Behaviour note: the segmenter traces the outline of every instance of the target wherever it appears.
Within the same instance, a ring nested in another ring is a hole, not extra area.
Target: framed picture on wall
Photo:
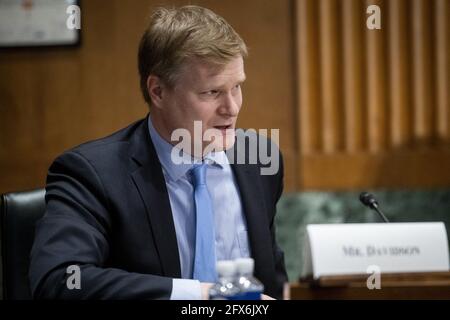
[[[76,12],[70,10],[72,5],[79,6],[79,1],[75,0],[0,0],[0,47],[6,48],[13,47],[29,47],[52,46],[71,46],[78,45],[80,41],[80,30],[73,27],[73,24],[68,23]]]

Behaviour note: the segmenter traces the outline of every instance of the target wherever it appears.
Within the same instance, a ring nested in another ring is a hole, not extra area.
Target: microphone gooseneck
[[[359,197],[360,200],[364,205],[377,212],[384,222],[389,223],[389,221],[380,209],[377,201],[373,195],[367,192],[362,192]]]

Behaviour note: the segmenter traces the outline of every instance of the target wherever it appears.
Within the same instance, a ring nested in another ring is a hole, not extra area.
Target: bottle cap
[[[216,265],[216,269],[219,276],[223,276],[227,277],[232,276],[236,273],[236,266],[234,262],[230,260],[221,260],[223,261],[218,261]]]
[[[235,260],[236,265],[238,273],[242,274],[249,273],[253,273],[254,269],[254,260],[251,258],[240,258]]]

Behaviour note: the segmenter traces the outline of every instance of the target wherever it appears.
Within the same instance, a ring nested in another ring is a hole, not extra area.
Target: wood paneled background
[[[244,102],[238,125],[242,127],[280,129],[280,142],[286,165],[286,187],[288,191],[312,189],[356,189],[368,187],[431,187],[450,186],[450,175],[449,36],[449,0],[244,0],[162,1],[146,0],[120,1],[82,0],[82,45],[77,48],[44,48],[0,51],[0,192],[44,186],[48,166],[59,153],[79,143],[106,135],[146,115],[147,109],[140,94],[136,63],[137,45],[146,24],[146,18],[155,6],[194,3],[210,8],[226,18],[245,39],[250,49],[250,55],[246,62],[247,81],[244,87]],[[381,7],[381,30],[367,30],[366,25],[366,7],[375,3]]]
[[[449,93],[450,85],[449,16],[450,4],[448,0],[341,0],[299,0],[296,7],[297,71],[299,81],[297,91],[299,158],[299,187],[315,189],[355,189],[363,187],[436,187],[450,185],[450,116]],[[381,30],[370,30],[365,27],[367,17],[366,8],[373,3],[381,8]]]

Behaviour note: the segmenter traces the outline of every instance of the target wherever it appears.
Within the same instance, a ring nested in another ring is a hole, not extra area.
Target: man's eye
[[[205,95],[217,95],[219,91],[217,90],[210,90],[202,93]]]
[[[238,84],[233,87],[233,91],[235,91],[235,92],[241,88],[241,84]]]

